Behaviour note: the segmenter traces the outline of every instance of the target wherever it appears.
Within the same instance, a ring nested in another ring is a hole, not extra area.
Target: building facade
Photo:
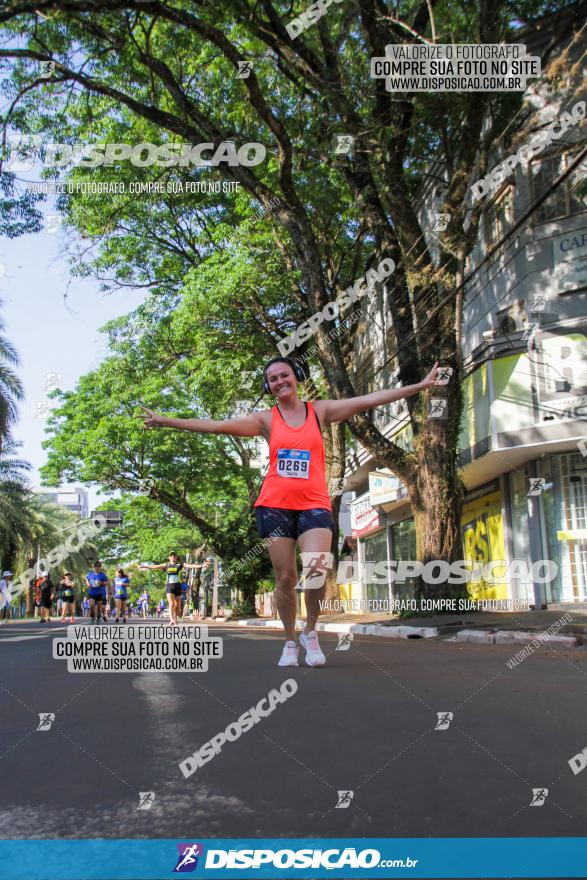
[[[86,519],[89,515],[88,491],[82,487],[64,486],[56,488],[44,488],[34,489],[35,494],[46,500],[63,507],[75,513],[81,519]]]
[[[537,607],[545,603],[587,602],[587,159],[580,161],[587,142],[587,131],[578,109],[575,123],[531,161],[519,163],[502,184],[484,197],[478,239],[467,263],[463,316],[464,408],[460,439],[460,473],[467,490],[461,521],[464,559],[480,562],[524,560],[525,565],[510,566],[510,574],[496,583],[473,579],[467,588],[474,599],[522,599]],[[351,507],[352,535],[358,538],[360,561],[416,560],[414,526],[404,485],[389,472],[378,472],[366,451],[357,443],[347,462],[347,488],[356,491]],[[366,305],[369,333],[357,341],[355,383],[362,394],[375,389],[361,380],[375,362],[388,362],[385,302],[391,291],[384,288]],[[537,130],[560,118],[560,114],[586,99],[582,93],[546,94],[539,84],[526,96],[535,113]],[[373,414],[378,429],[407,449],[411,443],[403,404],[381,408]],[[362,585],[364,598],[407,597],[413,589],[409,578],[403,583],[371,579],[369,571],[363,572]],[[431,230],[442,187],[434,182],[423,189],[418,206],[423,229]],[[539,561],[552,559],[558,571],[549,583],[541,582]],[[377,374],[378,387],[393,386],[393,372]],[[570,51],[579,57],[585,42],[572,45]],[[442,168],[434,168],[433,181],[442,176]]]

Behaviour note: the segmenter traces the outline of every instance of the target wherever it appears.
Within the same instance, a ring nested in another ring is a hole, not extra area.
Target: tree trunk
[[[411,501],[416,533],[416,558],[424,564],[440,561],[449,564],[462,557],[460,527],[460,514],[462,498],[462,490],[458,484],[424,465],[409,488],[409,496]],[[450,583],[439,565],[434,569],[429,566],[430,575],[425,579],[421,576],[416,579],[415,599],[467,597],[466,583]]]
[[[332,565],[327,574],[324,598],[326,600],[339,599],[339,589],[337,581],[339,533],[339,517],[345,468],[345,446],[344,425],[340,423],[335,423],[328,426],[324,433],[327,484],[331,498],[332,512],[335,527],[332,535],[331,550],[333,557]]]
[[[449,564],[463,556],[460,526],[462,503],[465,490],[457,471],[457,455],[461,408],[458,376],[456,372],[449,385],[432,388],[423,403],[425,410],[420,431],[416,437],[414,454],[408,456],[408,472],[405,479],[412,508],[416,532],[416,559],[424,564],[439,561]],[[450,583],[446,576],[442,577],[441,566],[429,572],[436,583],[431,583],[419,576],[416,585],[416,598],[453,598],[467,595],[466,583]],[[432,409],[431,400],[445,400],[446,409],[444,418],[433,418],[428,414]]]

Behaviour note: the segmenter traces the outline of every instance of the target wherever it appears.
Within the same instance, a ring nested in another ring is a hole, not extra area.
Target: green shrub
[[[231,618],[242,617],[248,617],[257,615],[254,605],[248,601],[240,601],[238,600],[233,602],[230,606],[232,610]]]
[[[275,588],[275,581],[271,578],[267,578],[257,582],[257,588],[256,592],[259,594],[274,592]]]

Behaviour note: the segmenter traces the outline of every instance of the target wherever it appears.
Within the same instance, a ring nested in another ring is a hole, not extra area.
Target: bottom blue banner
[[[3,880],[163,880],[182,874],[210,878],[335,878],[539,878],[575,878],[587,876],[587,838],[535,838],[391,838],[283,839],[151,840],[133,839],[111,840],[0,840],[0,864]]]

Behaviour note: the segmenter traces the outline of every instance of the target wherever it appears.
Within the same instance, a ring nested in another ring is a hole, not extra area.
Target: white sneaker
[[[325,656],[320,647],[316,631],[308,633],[301,632],[300,637],[300,643],[306,652],[306,656],[305,661],[308,666],[316,667],[325,665]]]
[[[282,655],[278,663],[278,666],[283,667],[299,667],[298,656],[298,647],[294,641],[287,641],[283,649]]]

